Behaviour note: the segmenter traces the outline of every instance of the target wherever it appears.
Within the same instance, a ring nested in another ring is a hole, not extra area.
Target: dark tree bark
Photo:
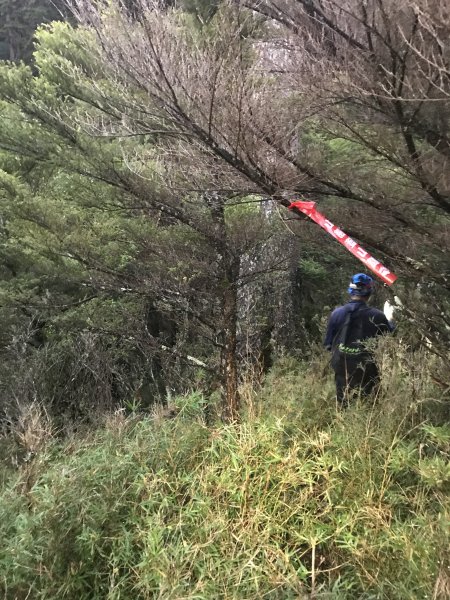
[[[240,400],[238,386],[237,341],[237,326],[238,310],[237,285],[239,274],[239,259],[226,252],[222,262],[222,270],[224,277],[224,286],[222,300],[222,316],[223,346],[221,354],[221,375],[223,390],[223,416],[226,421],[233,422],[239,419]]]

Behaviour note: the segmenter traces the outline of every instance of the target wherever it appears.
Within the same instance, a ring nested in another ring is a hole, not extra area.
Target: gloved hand
[[[400,300],[397,296],[394,296],[394,300],[395,304],[391,304],[388,300],[384,304],[383,311],[391,327],[394,327],[394,312],[399,308],[403,305],[402,304]]]
[[[395,308],[388,300],[384,304],[383,311],[386,317],[389,322],[393,321],[393,319]]]

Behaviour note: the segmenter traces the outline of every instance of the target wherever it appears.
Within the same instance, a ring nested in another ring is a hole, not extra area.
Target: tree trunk
[[[223,346],[221,354],[222,405],[222,413],[224,421],[229,422],[235,422],[239,420],[240,401],[238,387],[237,341],[237,281],[239,274],[239,259],[232,257],[224,257],[224,271],[225,277],[222,301],[223,337]]]
[[[219,269],[218,276],[222,283],[221,306],[221,319],[220,336],[222,345],[220,359],[220,380],[222,391],[222,419],[226,422],[235,422],[239,420],[240,402],[238,388],[237,337],[238,305],[238,280],[240,272],[240,258],[234,253],[228,237],[224,211],[226,198],[217,193],[213,192],[204,195],[205,202],[209,209],[214,226],[215,234],[217,241],[216,250],[218,254]]]
[[[5,21],[5,26],[4,30],[6,31],[6,38],[8,46],[9,58],[10,61],[15,61],[17,57],[16,55],[16,51],[14,35],[14,31],[11,22],[11,15],[7,13]]]

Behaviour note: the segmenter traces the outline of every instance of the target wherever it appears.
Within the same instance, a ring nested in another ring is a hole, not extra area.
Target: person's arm
[[[379,334],[390,333],[394,331],[395,325],[393,321],[389,321],[384,313],[384,312],[377,310],[375,315],[374,322],[377,328]]]
[[[333,341],[338,330],[338,321],[337,317],[338,313],[335,309],[331,314],[329,319],[326,333],[324,341],[324,345],[327,350],[331,350]]]

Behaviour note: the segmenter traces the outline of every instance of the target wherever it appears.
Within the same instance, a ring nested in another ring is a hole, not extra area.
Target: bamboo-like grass
[[[443,600],[449,597],[450,581],[448,549],[450,432],[445,414],[445,393],[432,380],[435,358],[424,355],[419,364],[406,349],[390,356],[388,347],[381,350],[384,357],[384,384],[376,399],[355,398],[350,408],[343,413],[334,406],[332,383],[322,356],[303,363],[286,358],[278,362],[259,389],[249,394],[249,382],[243,381],[243,398],[248,400],[240,425],[206,424],[203,417],[205,398],[195,393],[176,400],[178,414],[175,419],[111,416],[106,424],[91,435],[61,442],[49,437],[32,459],[4,475],[0,498],[0,597],[7,599],[133,600],[138,599],[330,599]]]

